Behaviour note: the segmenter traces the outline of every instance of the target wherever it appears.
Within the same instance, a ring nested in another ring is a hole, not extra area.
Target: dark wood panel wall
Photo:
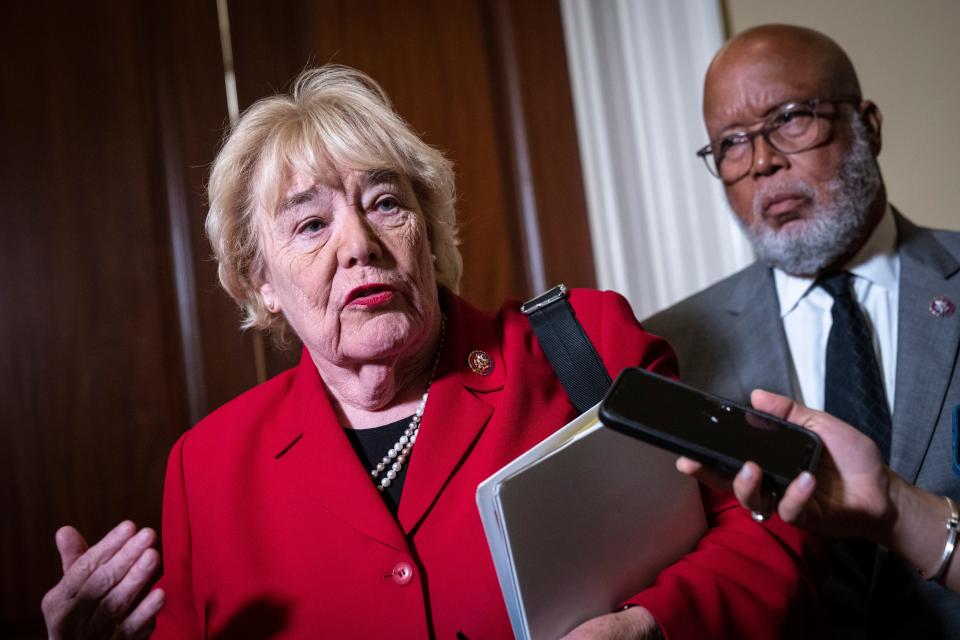
[[[511,215],[534,215],[539,237],[528,240],[539,244],[545,283],[548,287],[561,282],[577,287],[596,287],[596,281],[566,55],[562,22],[558,2],[549,0],[522,1],[496,0],[492,5],[496,11],[500,46],[491,48],[492,53],[506,59],[501,64],[501,83],[511,95],[501,101],[519,105],[510,115],[510,154],[502,162],[513,169],[509,176],[514,186],[514,201],[521,200],[511,209]],[[514,132],[520,126],[524,137],[518,141]],[[524,203],[523,191],[531,193]],[[517,166],[525,159],[527,166]]]
[[[205,177],[227,118],[216,1],[146,3],[106,0],[78,4],[42,0],[10,4],[0,30],[7,54],[0,59],[0,209],[0,333],[9,343],[0,360],[0,501],[6,514],[0,527],[0,637],[42,637],[39,598],[59,577],[59,563],[51,536],[59,525],[72,522],[94,541],[124,517],[158,527],[164,465],[171,442],[201,416],[257,382],[256,339],[236,329],[238,312],[219,288],[203,230]],[[455,160],[458,177],[465,272],[463,293],[481,307],[495,309],[504,298],[530,296],[538,273],[549,283],[591,286],[594,278],[559,11],[556,0],[292,1],[279,3],[234,0],[228,3],[240,107],[287,85],[301,68],[330,60],[359,67],[379,80],[417,131]],[[269,370],[273,373],[297,356],[268,351]]]

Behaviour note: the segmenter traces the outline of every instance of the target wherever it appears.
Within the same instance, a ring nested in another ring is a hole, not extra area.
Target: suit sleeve
[[[816,635],[816,573],[821,563],[819,546],[811,535],[784,523],[777,516],[762,524],[754,522],[732,495],[701,488],[709,528],[695,550],[661,573],[653,585],[624,603],[646,607],[656,619],[666,637],[672,640],[690,638],[802,638]],[[625,299],[614,293],[582,292],[581,296],[572,296],[571,302],[613,377],[626,366],[639,366],[668,375],[676,375],[676,359],[665,341],[643,331]]]
[[[164,589],[166,596],[165,604],[158,617],[153,639],[185,640],[203,637],[193,597],[190,523],[183,463],[183,451],[187,437],[186,433],[174,446],[168,460],[163,498],[162,537],[164,572],[159,585]]]

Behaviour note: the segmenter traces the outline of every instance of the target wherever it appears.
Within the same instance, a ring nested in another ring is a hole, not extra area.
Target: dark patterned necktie
[[[892,423],[884,385],[868,326],[851,288],[851,276],[847,271],[819,278],[816,284],[828,292],[834,299],[832,307],[832,325],[827,342],[824,403],[825,410],[857,428],[874,440],[887,462],[890,454]]]

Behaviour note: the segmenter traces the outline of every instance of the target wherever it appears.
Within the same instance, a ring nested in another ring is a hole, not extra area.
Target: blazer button
[[[414,570],[411,564],[403,561],[396,564],[392,571],[391,577],[396,584],[400,586],[406,586],[413,580],[414,574]]]

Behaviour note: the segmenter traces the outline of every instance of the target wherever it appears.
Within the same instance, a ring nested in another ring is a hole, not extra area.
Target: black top
[[[366,429],[344,429],[345,433],[364,467],[368,472],[373,469],[396,443],[409,425],[412,419],[412,415],[397,421],[383,426]],[[409,460],[404,464],[396,478],[381,494],[392,513],[396,516]],[[386,475],[386,470],[375,479],[371,477],[371,482],[379,486],[379,480]]]

